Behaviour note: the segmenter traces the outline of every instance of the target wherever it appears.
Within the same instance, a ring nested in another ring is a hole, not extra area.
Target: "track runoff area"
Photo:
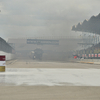
[[[26,86],[100,86],[100,70],[99,65],[88,64],[74,63],[69,63],[51,62],[41,62],[30,60],[13,60],[15,61],[11,61],[7,62],[7,65],[5,69],[5,72],[0,72],[0,84],[2,85],[4,85],[23,86],[21,85]]]

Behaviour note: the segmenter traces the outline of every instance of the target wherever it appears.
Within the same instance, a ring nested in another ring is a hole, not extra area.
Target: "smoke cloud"
[[[0,0],[0,11],[1,9],[0,16],[0,33],[1,37],[5,38],[14,37],[22,37],[47,36],[67,36],[71,34],[71,26],[76,24],[78,22],[85,19],[85,18],[89,19],[90,16],[94,14],[98,14],[99,13],[100,5],[99,6],[100,2],[99,0],[60,0]]]

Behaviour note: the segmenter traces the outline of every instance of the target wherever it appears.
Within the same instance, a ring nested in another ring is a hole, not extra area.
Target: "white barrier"
[[[0,55],[5,55],[6,56],[6,60],[10,60],[15,58],[15,54],[8,53],[1,51],[0,50]]]

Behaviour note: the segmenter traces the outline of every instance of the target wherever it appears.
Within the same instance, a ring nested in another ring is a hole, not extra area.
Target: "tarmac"
[[[100,65],[95,64],[77,63],[73,63],[69,62],[65,63],[57,62],[41,62],[29,60],[15,60],[13,61],[8,61],[7,64],[6,68],[6,72],[4,72],[0,73],[0,79],[2,79],[2,81],[0,83],[0,100],[100,100],[100,80],[99,76],[100,72]]]
[[[0,73],[0,82],[3,87],[3,85],[8,86],[21,86],[19,85],[26,86],[100,86],[100,69],[77,69],[73,68],[73,69],[68,68],[70,69],[62,68],[6,68],[6,72],[2,73]]]

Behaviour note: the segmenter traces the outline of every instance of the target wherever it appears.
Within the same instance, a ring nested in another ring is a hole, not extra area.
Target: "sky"
[[[76,24],[85,20],[86,19],[90,19],[91,16],[95,15],[95,16],[99,14],[100,12],[100,0],[0,0],[0,11],[1,9],[0,16],[0,37],[7,39],[8,38],[17,38],[22,37],[20,38],[27,37],[41,37],[62,36],[68,36],[78,34],[76,33],[71,31],[71,27]]]

